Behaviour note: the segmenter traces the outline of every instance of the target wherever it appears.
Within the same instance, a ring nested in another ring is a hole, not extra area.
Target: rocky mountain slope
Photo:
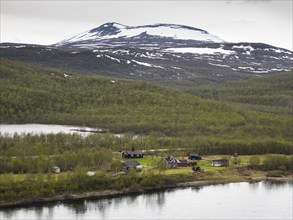
[[[132,27],[114,23],[107,23],[96,28],[55,44],[47,46],[16,44],[0,44],[1,56],[10,59],[19,60],[43,66],[55,67],[84,74],[94,74],[129,79],[150,81],[181,86],[200,84],[207,82],[216,83],[262,76],[267,73],[293,70],[293,53],[288,50],[261,43],[236,43],[226,42],[218,37],[203,30],[182,25],[162,24]]]

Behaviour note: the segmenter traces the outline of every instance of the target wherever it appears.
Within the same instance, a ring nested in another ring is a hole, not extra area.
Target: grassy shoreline
[[[272,181],[281,181],[283,182],[288,181],[293,182],[293,176],[281,177],[266,177],[264,172],[247,176],[243,176],[239,174],[229,173],[229,175],[220,177],[218,176],[206,176],[206,175],[202,178],[194,181],[178,182],[166,185],[160,186],[133,186],[119,190],[115,189],[111,189],[99,191],[68,192],[59,194],[49,197],[41,197],[30,199],[20,199],[13,201],[4,201],[0,203],[0,209],[6,209],[20,207],[24,207],[32,205],[42,205],[50,203],[58,202],[73,201],[87,199],[112,198],[111,197],[123,196],[135,194],[140,194],[170,189],[190,187],[206,186],[210,185],[221,184],[225,184],[239,182],[249,182]]]

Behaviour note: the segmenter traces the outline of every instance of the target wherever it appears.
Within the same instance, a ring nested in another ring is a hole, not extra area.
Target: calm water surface
[[[190,188],[170,190],[133,196],[126,196],[106,199],[84,200],[76,202],[58,203],[34,207],[20,208],[0,211],[0,219],[283,219],[292,219],[292,183],[283,183],[262,182],[258,183],[236,183]]]
[[[10,136],[15,134],[16,133],[20,134],[24,133],[39,134],[47,134],[52,133],[56,134],[61,132],[66,134],[73,133],[77,133],[85,135],[91,134],[91,132],[85,132],[75,131],[78,130],[87,130],[85,131],[101,130],[99,129],[92,128],[86,127],[73,126],[59,125],[37,124],[0,124],[0,134],[3,135],[8,135]]]

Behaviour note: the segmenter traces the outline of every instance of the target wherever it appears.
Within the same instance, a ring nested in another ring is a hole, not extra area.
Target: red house
[[[188,167],[188,161],[186,160],[177,160],[178,164],[178,167]]]
[[[192,166],[190,167],[197,165],[197,162],[195,161],[181,160],[177,160],[178,162],[178,167],[187,167]]]

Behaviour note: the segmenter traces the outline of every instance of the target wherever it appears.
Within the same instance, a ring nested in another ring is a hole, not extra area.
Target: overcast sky
[[[292,51],[292,6],[292,0],[242,0],[234,1],[230,0],[220,1],[219,0],[213,1],[209,0],[201,1],[196,0],[182,1],[135,0],[129,1],[120,0],[112,1],[69,1],[71,0],[57,1],[52,0],[32,1],[20,0],[16,1],[10,0],[1,0],[1,42],[14,42],[44,44],[52,44],[103,24],[104,23],[113,21],[127,25],[139,25],[159,23],[170,23],[188,25],[205,30],[229,42],[261,42],[288,49]]]

